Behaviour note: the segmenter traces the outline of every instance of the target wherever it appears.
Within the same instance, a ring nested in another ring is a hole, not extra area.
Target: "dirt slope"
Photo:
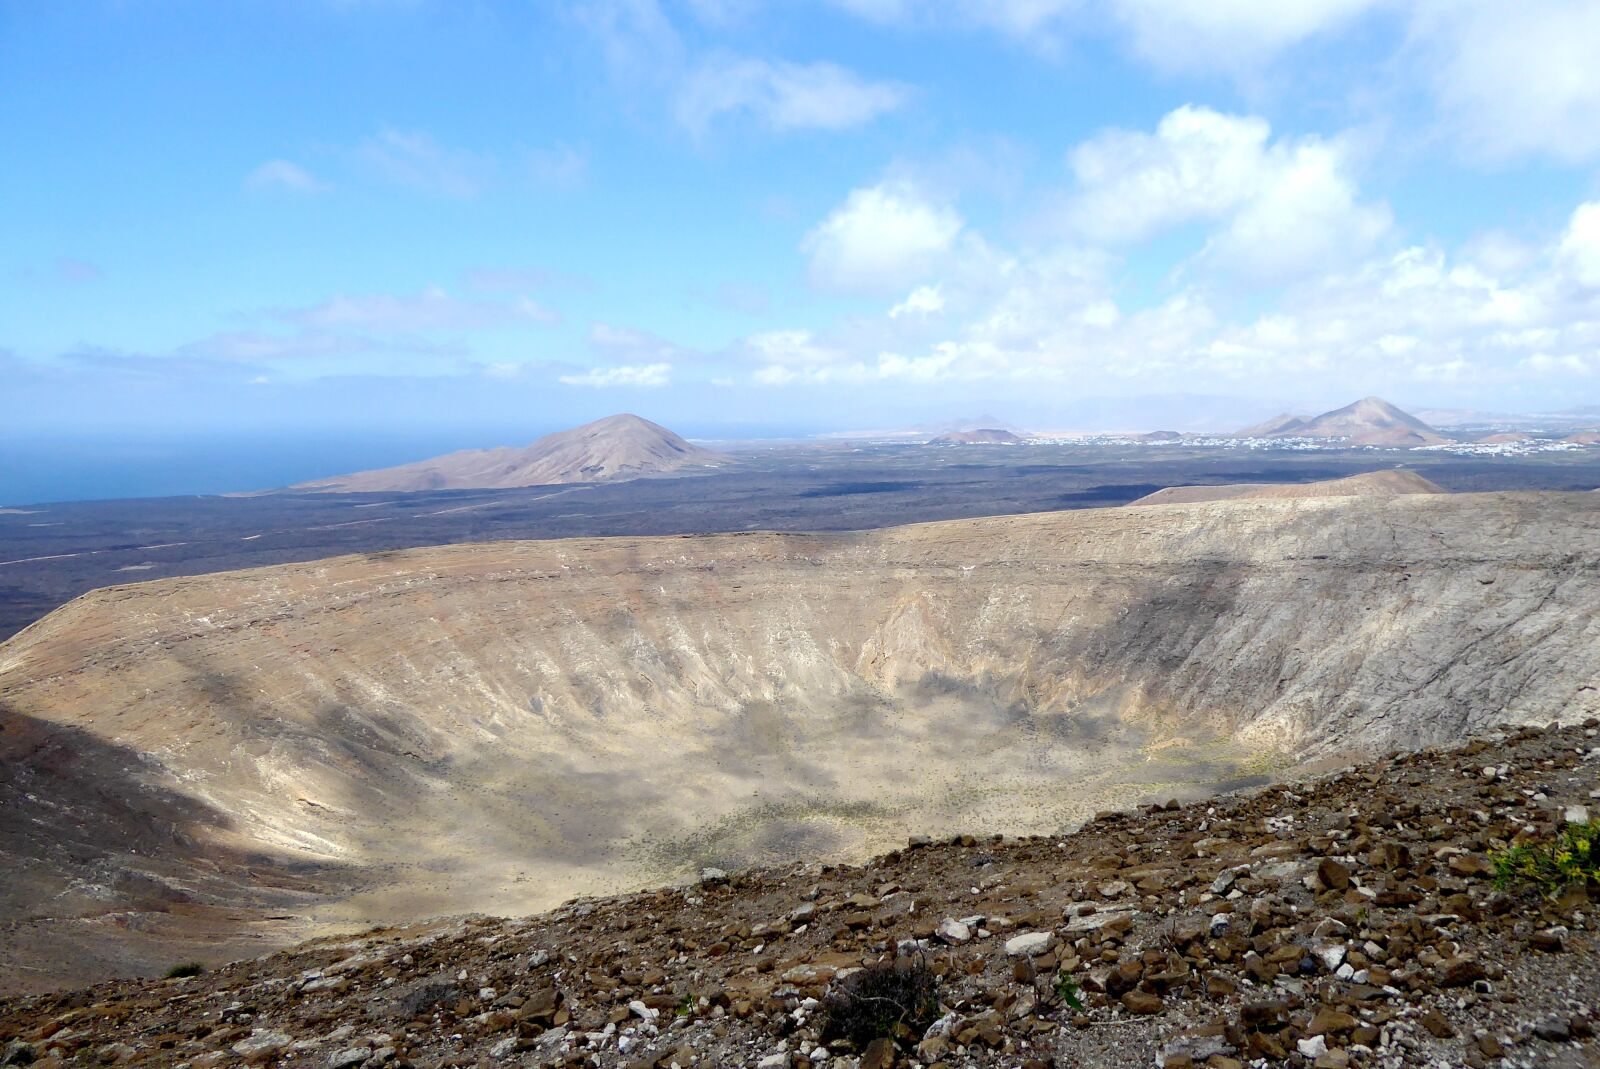
[[[1335,776],[1193,805],[1104,815],[1075,834],[1021,840],[971,836],[913,844],[859,867],[793,863],[625,897],[576,902],[544,916],[508,921],[469,917],[327,941],[184,980],[108,984],[89,991],[0,1002],[0,1044],[41,1065],[224,1066],[253,1064],[410,1069],[504,1065],[646,1069],[742,1067],[825,1069],[902,1066],[1138,1069],[1276,1065],[1400,1069],[1422,1066],[1583,1068],[1599,1061],[1600,953],[1583,887],[1557,899],[1492,885],[1490,853],[1510,840],[1551,836],[1573,806],[1592,806],[1600,752],[1593,720],[1586,727],[1491,736],[1459,748],[1372,762]],[[896,955],[932,973],[932,1004],[904,1030],[897,1052],[884,1040],[850,1043],[829,1027],[829,998]],[[1069,979],[1081,1009],[1057,995],[1057,977]]]
[[[1339,479],[1307,483],[1276,483],[1232,484],[1168,487],[1131,502],[1130,506],[1256,499],[1284,499],[1365,496],[1391,496],[1407,494],[1442,494],[1447,492],[1421,475],[1404,470],[1388,470],[1360,474]]]

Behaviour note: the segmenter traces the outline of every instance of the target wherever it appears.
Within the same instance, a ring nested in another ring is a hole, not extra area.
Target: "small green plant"
[[[1063,971],[1058,973],[1053,986],[1057,1000],[1074,1010],[1081,1011],[1085,1008],[1080,996],[1081,987],[1078,981],[1067,972]]]
[[[675,1016],[679,1018],[685,1018],[693,1016],[696,1010],[696,1000],[692,994],[685,994],[674,1010]]]
[[[191,961],[172,965],[165,973],[167,979],[194,977],[205,971],[200,963]]]
[[[1571,884],[1600,883],[1600,819],[1581,824],[1570,823],[1550,841],[1514,845],[1491,856],[1497,885],[1503,887],[1516,883],[1531,883],[1553,895]]]
[[[902,1032],[918,1039],[938,1015],[939,980],[921,958],[877,963],[847,976],[825,1000],[824,1040],[846,1038],[862,1049],[876,1039],[895,1036]]]

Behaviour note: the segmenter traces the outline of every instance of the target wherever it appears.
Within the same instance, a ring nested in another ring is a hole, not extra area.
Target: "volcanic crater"
[[[528,913],[571,897],[684,879],[702,869],[811,857],[860,858],[917,834],[1057,832],[1101,810],[1142,800],[1201,796],[1356,752],[1441,743],[1496,722],[1573,722],[1600,711],[1600,498],[1578,494],[1496,494],[1231,501],[1003,517],[831,535],[754,534],[491,543],[392,552],[102,589],[74,601],[0,646],[0,801],[25,817],[0,827],[0,856],[13,876],[0,899],[10,986],[31,988],[163,967],[182,956],[226,958],[336,928],[463,912]]]

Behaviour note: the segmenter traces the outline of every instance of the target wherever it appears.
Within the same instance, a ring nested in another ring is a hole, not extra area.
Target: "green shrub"
[[[196,976],[205,971],[200,963],[191,961],[175,964],[169,968],[165,974],[166,978],[183,978]]]
[[[1067,972],[1063,971],[1058,973],[1053,986],[1054,995],[1057,1001],[1063,1003],[1073,1009],[1081,1012],[1085,1008],[1080,996],[1081,987],[1077,980]]]
[[[875,1039],[900,1035],[915,1041],[937,1017],[939,981],[922,959],[878,963],[847,976],[826,999],[823,1035],[824,1040],[844,1038],[863,1048]]]
[[[1516,883],[1533,884],[1552,894],[1558,893],[1568,885],[1590,882],[1600,883],[1600,819],[1581,824],[1568,824],[1553,840],[1515,845],[1492,855],[1497,885],[1504,887]]]

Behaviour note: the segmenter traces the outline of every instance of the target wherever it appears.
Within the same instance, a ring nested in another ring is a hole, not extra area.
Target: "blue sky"
[[[10,430],[59,432],[474,428],[542,430],[625,409],[710,432],[881,427],[985,411],[1040,429],[1068,429],[1102,398],[1129,424],[1146,396],[1224,397],[1237,409],[1327,406],[1375,392],[1415,406],[1545,411],[1600,400],[1600,5],[1567,1],[1303,0],[994,0],[981,4],[911,0],[601,0],[575,4],[346,0],[0,3],[0,381]]]

